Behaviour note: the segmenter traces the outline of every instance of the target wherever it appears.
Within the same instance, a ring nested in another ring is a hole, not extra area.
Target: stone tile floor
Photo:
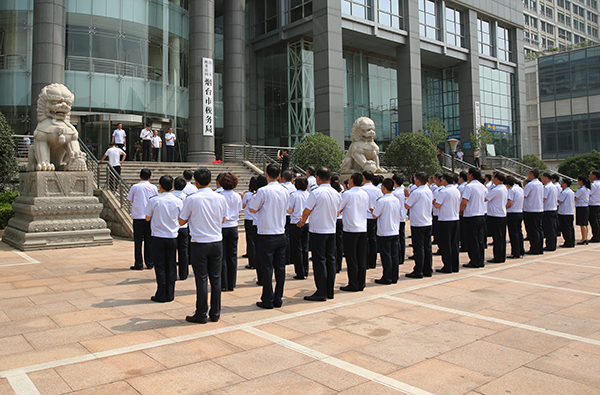
[[[113,246],[20,253],[0,242],[0,394],[246,394],[397,394],[600,394],[600,245],[592,244],[499,264],[489,264],[483,269],[462,269],[457,275],[438,274],[422,280],[401,279],[398,284],[386,286],[372,283],[381,276],[381,267],[368,271],[368,285],[363,293],[336,292],[335,299],[324,303],[306,302],[302,298],[314,291],[313,279],[293,280],[293,268],[288,265],[283,308],[263,311],[255,306],[261,294],[253,271],[243,269],[247,259],[239,259],[237,290],[223,294],[221,321],[204,325],[187,324],[185,316],[194,313],[195,289],[193,277],[177,282],[175,302],[157,305],[149,300],[155,289],[154,271],[131,271],[133,242],[115,239]],[[345,269],[337,278],[337,287],[347,284]],[[412,260],[400,267],[402,273],[412,271]],[[240,255],[245,252],[244,239],[240,237]],[[441,267],[440,257],[435,256],[434,267]],[[461,263],[467,263],[467,254],[461,254]]]

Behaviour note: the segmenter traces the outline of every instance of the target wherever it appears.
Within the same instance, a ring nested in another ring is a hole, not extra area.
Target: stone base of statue
[[[92,174],[88,172],[65,172],[42,171],[20,173],[20,193],[13,204],[15,216],[10,219],[3,235],[2,241],[22,251],[104,245],[112,245],[112,238],[105,222],[99,216],[102,210],[103,206],[93,194],[94,190]]]

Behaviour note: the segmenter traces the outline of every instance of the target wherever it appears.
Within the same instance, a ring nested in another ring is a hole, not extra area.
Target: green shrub
[[[586,154],[568,158],[562,163],[558,167],[559,172],[576,179],[579,174],[581,174],[588,176],[592,170],[596,170],[600,169],[600,153],[593,149],[589,154]]]
[[[527,154],[522,157],[519,161],[521,163],[533,168],[537,168],[539,170],[546,170],[549,168],[548,167],[545,162],[544,162],[536,156],[532,154]]]
[[[392,141],[385,154],[385,163],[406,177],[409,177],[418,171],[423,171],[430,175],[441,170],[437,157],[437,149],[431,141],[429,137],[419,133],[401,133]]]
[[[0,112],[0,190],[3,190],[4,185],[9,184],[12,179],[17,176],[18,170],[18,163],[16,157],[16,151],[13,136],[13,130],[8,124],[3,114]]]
[[[307,135],[299,142],[294,147],[291,159],[292,163],[305,170],[310,166],[317,168],[324,166],[335,172],[339,172],[345,155],[344,151],[332,137],[317,133]]]
[[[4,203],[12,204],[15,200],[18,195],[18,191],[10,191],[8,192],[0,193],[0,204],[6,204]]]
[[[0,229],[4,229],[8,223],[9,220],[14,214],[12,207],[12,205],[7,203],[0,203]]]

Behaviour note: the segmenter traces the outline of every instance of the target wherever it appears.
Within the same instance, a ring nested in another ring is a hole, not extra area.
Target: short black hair
[[[544,177],[550,180],[552,180],[552,175],[548,172],[544,172],[542,175],[542,177]]]
[[[341,183],[340,175],[337,173],[333,173],[331,176],[331,184],[332,188],[336,190],[338,192],[342,192],[343,190]]]
[[[374,173],[372,171],[366,170],[361,173],[366,181],[370,181],[372,182],[374,177]]]
[[[256,188],[256,190],[258,190],[263,187],[267,185],[268,185],[268,181],[265,175],[262,174],[257,177]]]
[[[140,179],[145,180],[146,180],[150,179],[152,174],[151,170],[147,168],[142,168],[140,172]]]
[[[415,173],[415,179],[420,181],[421,185],[425,185],[427,183],[428,177],[426,173],[422,171],[420,171]]]
[[[500,182],[504,183],[504,182],[506,178],[507,177],[503,174],[498,172],[497,174],[496,172],[494,177],[500,181]]]
[[[316,172],[316,170],[314,166],[308,166],[307,170],[306,171],[307,175],[310,174],[311,176],[315,176]]]
[[[199,185],[204,187],[210,184],[211,180],[211,173],[209,169],[205,168],[198,168],[194,173],[194,179],[197,181]]]
[[[467,179],[467,173],[465,171],[461,171],[458,176],[458,177],[463,179],[465,182]]]
[[[164,175],[160,177],[159,182],[159,183],[161,187],[164,191],[171,191],[173,188],[173,177],[169,175]]]
[[[459,179],[458,175],[454,174],[453,175],[453,179],[455,184],[458,184],[459,180]]]
[[[481,178],[481,172],[479,169],[475,168],[469,168],[468,173],[469,174],[471,174],[475,180],[480,180]]]
[[[552,180],[556,182],[557,182],[561,179],[560,178],[558,174],[553,174],[552,176]]]
[[[272,163],[268,165],[266,169],[266,173],[269,177],[273,179],[277,179],[280,173],[280,169],[281,170],[279,165],[275,163]]]
[[[248,190],[251,191],[255,191],[257,188],[257,178],[256,176],[252,176],[249,182]]]
[[[397,184],[397,185],[402,186],[404,182],[404,177],[400,174],[397,173],[392,176],[393,181]]]
[[[287,182],[291,181],[292,179],[292,172],[288,170],[287,170],[282,173],[282,178]]]
[[[187,182],[191,181],[194,175],[192,171],[190,170],[184,170],[183,173],[183,177]]]
[[[109,147],[112,147],[116,145],[115,142],[111,141],[109,144]]]
[[[539,169],[535,168],[532,168],[530,171],[534,177],[535,178],[539,178]]]
[[[488,173],[489,174],[485,174],[485,176],[484,176],[487,181],[491,181],[493,177],[492,176],[492,175]]]
[[[562,179],[562,183],[565,183],[567,186],[568,187],[572,186],[571,185],[571,180],[568,179],[563,177]]]
[[[598,170],[592,170],[591,173],[592,174],[598,179],[600,179],[600,171]]]
[[[353,183],[355,186],[359,186],[363,184],[364,178],[362,174],[358,172],[356,172],[352,174],[350,178],[352,179]]]
[[[391,178],[385,178],[381,183],[383,188],[384,186],[386,190],[391,192],[394,188],[394,180]]]
[[[442,176],[443,174],[439,172],[437,172],[434,174],[434,178],[440,180],[442,179]]]
[[[505,184],[503,185],[508,185],[512,187],[513,186],[515,185],[515,181],[514,177],[510,176],[508,178],[507,176],[503,183]]]
[[[448,173],[444,173],[442,176],[443,179],[449,184],[453,184],[454,180],[454,174]]]
[[[180,177],[175,178],[174,183],[174,189],[178,191],[182,191],[185,187],[187,183],[185,179],[184,178],[180,176]]]
[[[331,180],[332,173],[330,169],[326,167],[321,167],[317,170],[316,175],[316,176],[320,178],[321,180],[326,182]]]
[[[297,190],[299,190],[306,191],[306,190],[308,187],[308,182],[306,177],[302,176],[296,178],[294,184]]]

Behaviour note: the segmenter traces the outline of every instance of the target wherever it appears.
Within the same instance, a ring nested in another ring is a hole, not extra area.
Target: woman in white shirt
[[[342,215],[343,214],[339,213],[336,223],[336,272],[340,273],[342,267],[343,251],[344,251],[343,244],[343,224]],[[341,185],[340,175],[338,173],[334,173],[331,178],[331,185],[333,189],[340,193],[343,193],[343,189]]]
[[[232,191],[238,184],[238,178],[228,171],[222,175],[219,181],[223,190],[220,192],[225,198],[227,206],[225,219],[222,226],[222,233],[223,253],[221,279],[221,285],[222,291],[233,291],[236,285],[237,265],[238,229],[239,213],[242,209],[242,200],[239,194]]]
[[[296,177],[294,184],[297,190],[290,194],[287,213],[290,213],[290,260],[294,267],[296,275],[293,277],[298,280],[305,279],[308,275],[309,266],[308,255],[308,249],[309,227],[308,222],[301,227],[296,226],[302,217],[306,202],[310,194],[307,190],[308,188],[308,182],[306,177]]]
[[[579,225],[581,230],[582,240],[576,244],[581,245],[586,245],[590,242],[587,240],[589,217],[589,196],[591,187],[589,179],[586,176],[579,174],[577,184],[580,188],[576,191],[575,195],[576,221],[576,225]]]
[[[248,190],[243,195],[242,202],[242,206],[244,210],[244,216],[245,220],[244,223],[246,242],[246,246],[247,250],[245,256],[248,260],[248,264],[244,267],[247,269],[255,269],[255,247],[253,235],[253,222],[255,219],[255,214],[249,211],[249,205],[257,188],[257,177],[253,176],[250,180]]]

